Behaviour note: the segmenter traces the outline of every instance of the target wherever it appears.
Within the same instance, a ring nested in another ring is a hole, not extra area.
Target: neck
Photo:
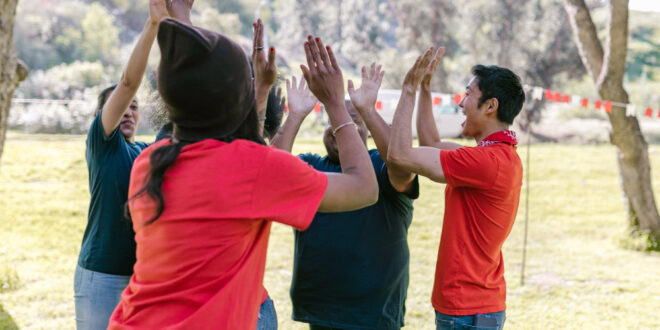
[[[475,135],[475,140],[478,144],[480,142],[484,139],[492,134],[500,131],[507,130],[510,126],[505,123],[498,121],[494,122],[492,122],[489,124],[485,126],[481,133],[476,136]]]

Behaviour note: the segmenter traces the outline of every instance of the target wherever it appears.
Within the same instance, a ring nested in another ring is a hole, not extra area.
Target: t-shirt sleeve
[[[119,131],[119,126],[114,130],[110,136],[105,136],[105,134],[101,119],[101,112],[99,112],[92,122],[87,137],[87,146],[88,150],[93,157],[98,158],[109,148],[116,146],[120,143],[123,137]]]
[[[391,202],[397,204],[403,211],[412,207],[412,200],[419,198],[419,187],[417,174],[416,174],[411,187],[407,192],[403,193],[396,190],[392,185],[389,178],[388,169],[386,164],[377,152],[372,151],[370,154],[373,166],[375,170],[380,192]]]
[[[323,173],[315,170],[309,165],[298,158],[287,153],[273,148],[269,148],[259,174],[252,203],[252,212],[257,217],[286,224],[305,231],[313,219],[327,187],[327,176]]]
[[[489,151],[487,147],[466,147],[453,150],[442,150],[440,154],[440,158],[443,171],[448,184],[455,187],[467,187],[481,189],[487,189],[491,187],[497,178],[499,163],[496,157]]]

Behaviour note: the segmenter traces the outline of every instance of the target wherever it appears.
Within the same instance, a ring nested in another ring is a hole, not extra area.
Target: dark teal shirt
[[[407,240],[407,231],[411,223],[413,210],[412,201],[418,197],[419,187],[417,176],[408,194],[397,192],[389,181],[386,165],[376,150],[370,150],[370,155],[379,185],[379,198],[376,204],[356,211],[337,213],[317,213],[307,231],[295,231],[294,269],[290,294],[292,299],[294,320],[327,327],[373,329],[398,329],[404,325],[405,303],[409,278],[409,250]],[[327,172],[341,172],[341,167],[330,162],[327,158],[312,154],[304,154],[299,157],[317,170]]]
[[[87,136],[86,147],[86,155],[89,177],[89,188],[91,197],[88,214],[88,222],[84,234],[78,264],[85,269],[103,273],[118,275],[131,275],[136,258],[135,253],[136,246],[131,222],[124,215],[124,207],[128,197],[128,190],[130,174],[133,163],[141,151],[149,145],[142,142],[128,143],[117,127],[109,137],[105,136],[100,112],[93,121]]]

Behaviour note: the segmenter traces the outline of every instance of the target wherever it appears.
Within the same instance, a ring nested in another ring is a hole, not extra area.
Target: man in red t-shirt
[[[477,147],[465,147],[454,143],[441,141],[432,114],[430,82],[445,48],[440,48],[435,52],[431,47],[423,56],[419,57],[404,79],[401,97],[393,121],[388,158],[394,164],[437,182],[447,184],[445,192],[445,210],[441,240],[439,247],[432,301],[436,314],[436,329],[452,329],[466,325],[473,329],[501,329],[505,319],[506,286],[501,248],[513,225],[517,212],[522,181],[522,164],[517,154],[515,133],[507,129],[522,107],[525,97],[519,77],[509,70],[501,67],[477,65],[472,68],[473,77],[466,88],[466,93],[459,105],[466,117],[462,132],[463,137],[474,138],[477,143]],[[420,147],[412,148],[411,122],[416,90],[421,83],[417,123]]]

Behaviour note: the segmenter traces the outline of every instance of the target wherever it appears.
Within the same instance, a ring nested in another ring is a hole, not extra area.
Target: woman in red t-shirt
[[[158,79],[158,90],[169,111],[169,116],[174,125],[173,137],[159,142],[146,149],[136,160],[131,174],[129,208],[136,234],[137,260],[132,278],[111,318],[109,328],[210,329],[255,329],[257,313],[265,293],[262,284],[271,221],[277,221],[303,230],[308,227],[316,211],[344,211],[362,208],[377,201],[377,182],[366,150],[356,130],[348,126],[354,125],[344,106],[343,76],[330,47],[325,48],[320,39],[309,38],[305,45],[308,66],[301,66],[310,88],[326,108],[336,137],[343,173],[325,174],[314,170],[293,155],[265,146],[259,132],[256,97],[271,84],[263,75],[269,67],[274,68],[274,49],[270,48],[267,61],[263,47],[255,41],[255,80],[253,84],[248,60],[240,46],[222,35],[166,18],[159,24],[158,41],[161,51]]]

